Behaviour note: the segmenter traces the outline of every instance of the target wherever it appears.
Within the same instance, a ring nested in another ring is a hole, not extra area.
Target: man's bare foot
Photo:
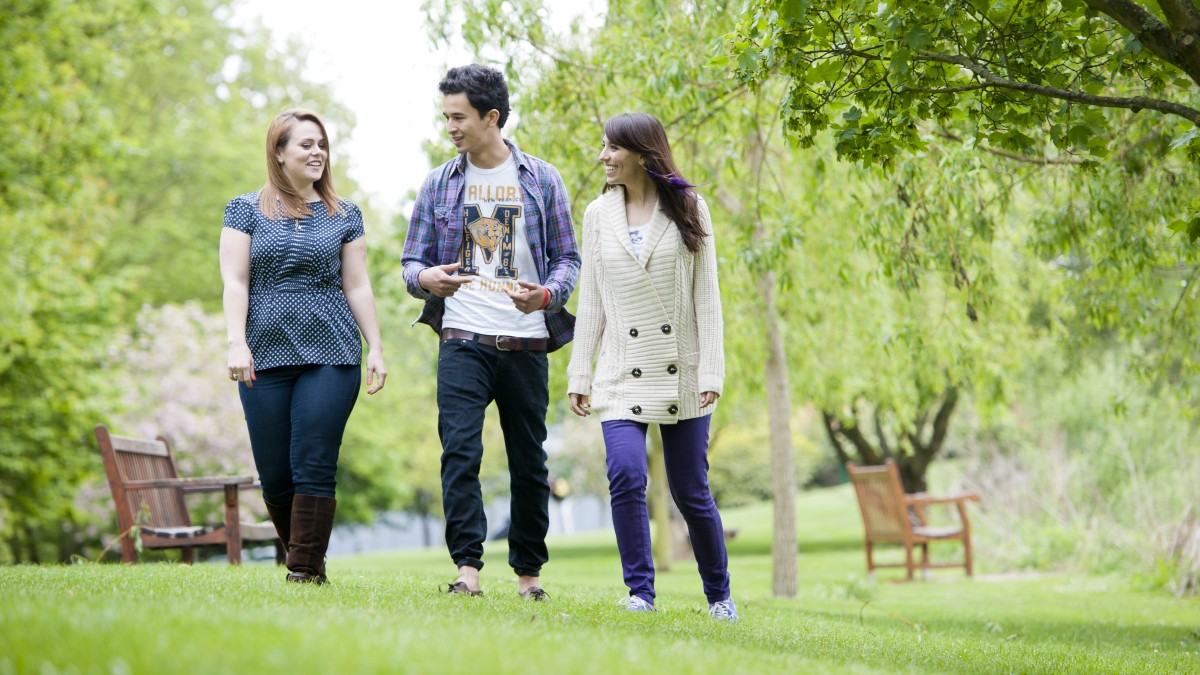
[[[480,585],[479,570],[470,566],[463,566],[459,568],[459,575],[457,580],[447,588],[447,592],[451,594],[465,594],[475,596],[483,595]]]
[[[469,590],[473,591],[477,591],[481,590],[480,579],[480,570],[474,567],[465,565],[458,568],[459,575],[457,580],[466,584]]]
[[[521,598],[536,601],[543,601],[549,598],[548,594],[539,586],[540,577],[534,576],[519,576],[518,581],[518,591]]]

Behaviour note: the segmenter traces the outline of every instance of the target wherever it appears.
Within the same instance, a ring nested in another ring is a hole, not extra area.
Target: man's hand
[[[520,291],[505,291],[512,300],[515,307],[526,314],[542,309],[547,303],[547,293],[543,286],[536,283],[525,281],[517,281],[518,285],[522,287]]]
[[[433,266],[422,270],[418,276],[418,282],[420,286],[435,296],[443,298],[452,296],[460,287],[473,281],[472,277],[453,276],[451,273],[459,267],[459,263],[437,266]]]

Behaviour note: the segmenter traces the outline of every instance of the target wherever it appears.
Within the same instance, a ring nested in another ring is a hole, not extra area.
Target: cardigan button
[[[632,369],[631,374],[633,377],[638,378],[642,375],[642,372],[640,368],[636,368]]]
[[[678,413],[678,406],[674,405],[670,405],[668,409],[668,413],[672,415],[674,415]]]
[[[638,337],[638,330],[635,328],[631,328],[629,331],[629,335],[634,338]]]
[[[670,334],[672,330],[672,328],[670,324],[663,324],[661,328],[662,333],[666,334]]]
[[[667,372],[670,374],[675,374],[678,372],[678,368],[673,364],[672,364],[667,367]]]
[[[637,405],[636,405],[631,408],[631,412],[635,415],[640,415],[642,411],[641,407]]]

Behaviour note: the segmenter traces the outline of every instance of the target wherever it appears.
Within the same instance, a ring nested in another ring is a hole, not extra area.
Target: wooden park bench
[[[858,467],[853,462],[846,465],[856,492],[864,525],[868,576],[874,578],[874,569],[886,567],[905,567],[908,580],[912,580],[916,569],[923,569],[923,576],[927,576],[930,569],[964,567],[967,577],[973,574],[973,562],[969,520],[965,502],[979,500],[979,495],[968,493],[945,497],[935,497],[924,493],[908,494],[904,492],[898,468],[890,457],[883,466],[870,466]],[[928,546],[932,541],[960,541],[965,549],[962,562],[934,564],[929,561]],[[926,518],[925,507],[939,504],[956,506],[959,522],[958,526],[929,526]],[[880,543],[903,545],[905,553],[905,563],[880,564],[874,561],[874,546]],[[921,548],[921,560],[914,560],[914,549]]]
[[[100,424],[95,429],[120,526],[123,562],[136,564],[138,555],[133,537],[138,536],[144,549],[182,549],[183,562],[193,563],[193,548],[202,545],[225,545],[230,564],[241,564],[243,542],[274,542],[277,562],[283,563],[284,547],[271,523],[240,522],[239,489],[259,489],[251,476],[179,478],[168,442],[161,435],[154,440],[111,435],[105,425]],[[224,491],[225,523],[209,526],[193,525],[184,500],[185,493]]]

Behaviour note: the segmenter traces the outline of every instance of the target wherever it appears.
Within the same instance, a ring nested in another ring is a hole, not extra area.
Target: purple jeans
[[[721,518],[709,489],[707,452],[710,415],[669,424],[660,425],[663,442],[666,473],[671,494],[686,522],[704,591],[709,603],[730,598],[728,563]],[[647,424],[626,420],[602,422],[610,487],[612,516],[625,582],[631,594],[653,603],[655,598],[654,569],[646,495],[648,472],[646,448]]]

